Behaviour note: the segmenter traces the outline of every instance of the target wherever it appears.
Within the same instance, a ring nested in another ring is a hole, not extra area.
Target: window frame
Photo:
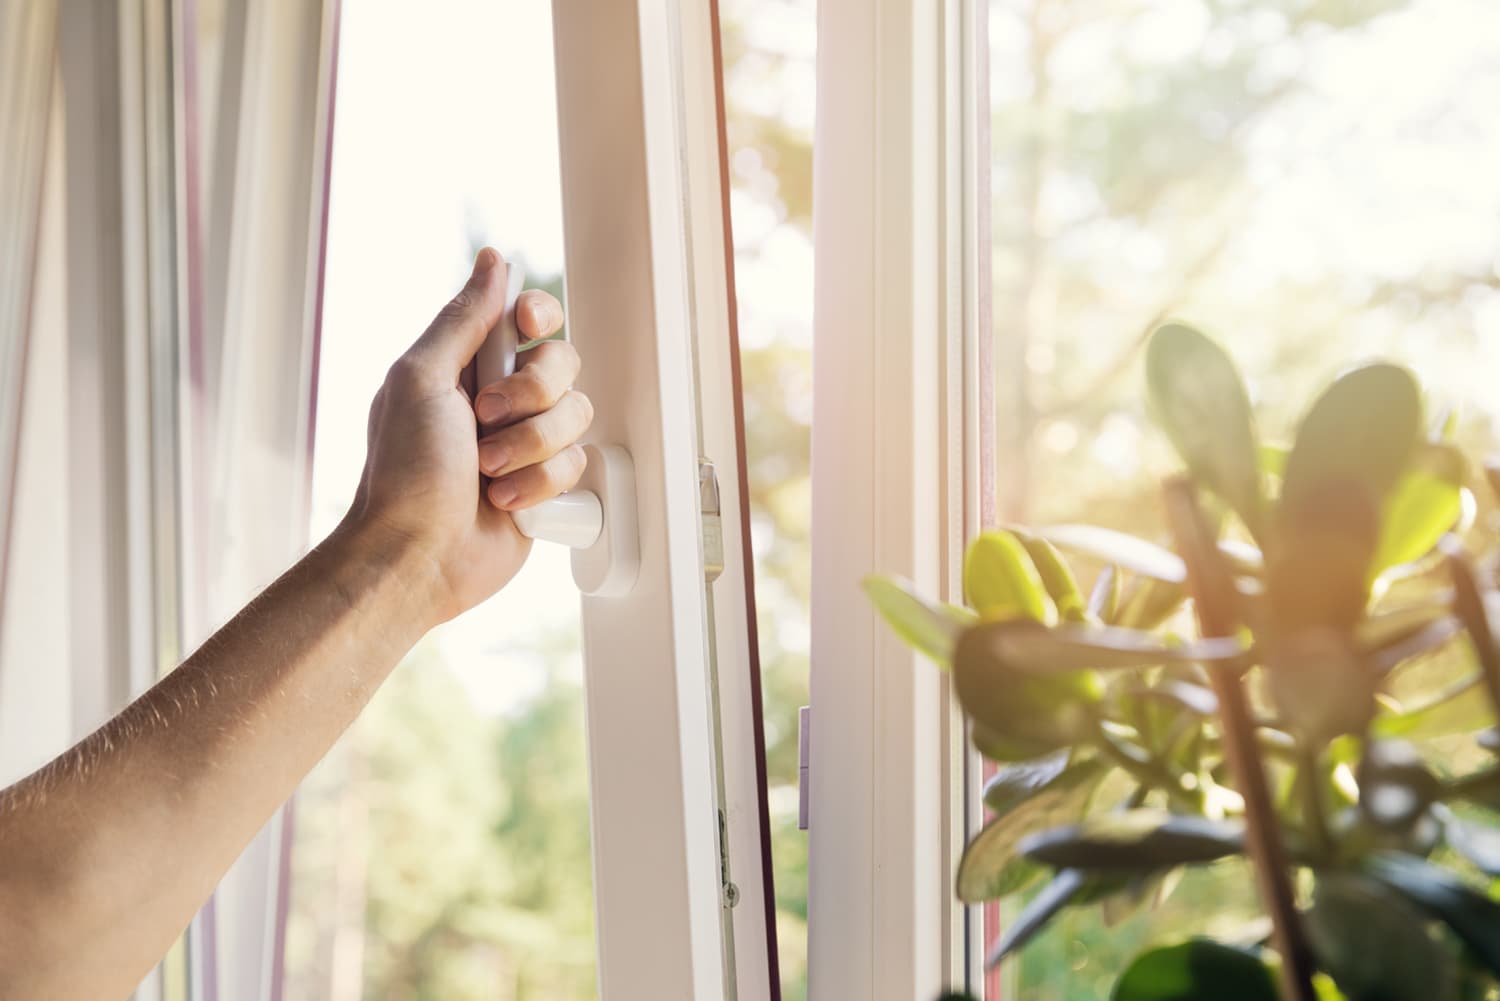
[[[953,898],[953,876],[967,836],[977,827],[979,768],[943,675],[886,630],[859,587],[866,573],[902,574],[925,593],[960,602],[964,543],[993,520],[993,397],[988,376],[989,282],[983,14],[976,0],[869,4],[854,0],[824,0],[818,10],[817,129],[814,152],[815,314],[813,457],[813,583],[810,751],[809,995],[911,1000],[951,985],[979,990],[982,922]]]
[[[771,898],[753,641],[747,540],[743,523],[742,446],[734,406],[736,383],[730,320],[731,298],[713,12],[705,5],[666,0],[634,0],[600,6],[587,0],[555,0],[553,7],[563,199],[565,266],[570,335],[585,362],[579,385],[596,404],[590,441],[623,445],[634,456],[642,563],[634,589],[623,598],[583,598],[585,687],[599,984],[603,999],[775,997],[774,902]],[[720,490],[725,570],[710,590],[706,582],[698,462],[715,459]]]

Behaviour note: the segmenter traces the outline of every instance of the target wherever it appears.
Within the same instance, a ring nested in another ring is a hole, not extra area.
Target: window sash
[[[945,676],[911,652],[885,628],[861,592],[860,579],[873,572],[904,575],[926,593],[960,601],[963,546],[993,514],[984,501],[994,493],[983,446],[993,406],[984,372],[988,336],[986,230],[975,210],[985,199],[980,18],[972,1],[868,3],[834,0],[819,5],[817,133],[814,152],[815,314],[813,541],[809,907],[809,992],[812,997],[926,998],[945,985],[978,984],[979,923],[952,898],[953,872],[976,817],[967,806],[979,780]]]
[[[746,646],[745,577],[732,566],[719,581],[711,621],[705,582],[698,467],[701,454],[717,459],[726,511],[738,503],[738,454],[725,382],[729,379],[725,245],[719,223],[722,197],[708,19],[702,5],[652,0],[599,4],[583,0],[555,0],[554,13],[569,330],[585,362],[579,383],[596,404],[591,440],[625,446],[634,457],[642,564],[635,586],[627,597],[582,601],[599,982],[603,999],[768,997],[769,949],[758,812]],[[721,881],[719,818],[721,787],[730,818],[731,873],[743,895],[741,907],[729,908]],[[710,665],[710,643],[721,653],[717,686]]]

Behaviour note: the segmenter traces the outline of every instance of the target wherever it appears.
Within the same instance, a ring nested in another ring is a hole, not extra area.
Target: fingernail
[[[518,493],[516,486],[506,478],[493,481],[490,485],[488,492],[491,503],[500,508],[504,509],[516,500]]]
[[[473,274],[477,276],[486,272],[494,267],[498,259],[497,253],[491,248],[487,247],[481,249],[477,255],[474,263]]]
[[[504,467],[508,459],[508,452],[502,444],[495,442],[481,444],[479,451],[479,458],[480,468],[487,473],[492,473]]]
[[[533,312],[534,320],[539,330],[547,330],[557,319],[555,312],[551,304],[544,302],[533,302]]]
[[[480,396],[475,404],[476,415],[481,422],[487,424],[495,423],[505,419],[511,414],[511,403],[506,395],[499,393],[488,393]]]

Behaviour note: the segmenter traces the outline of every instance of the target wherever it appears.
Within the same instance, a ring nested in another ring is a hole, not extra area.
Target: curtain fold
[[[11,3],[0,6],[0,608],[4,601],[12,528],[26,368],[41,226],[45,164],[55,70],[57,11],[53,4]]]
[[[12,780],[79,739],[165,673],[306,549],[338,2],[259,3],[254,0],[58,0],[54,3],[0,3],[0,530],[10,521],[20,434],[26,435],[20,499],[28,515],[24,567],[6,559],[19,532],[0,533],[0,580],[27,602],[1,600],[0,779]],[[185,937],[135,996],[142,1001],[271,1001],[279,996],[289,820],[283,811],[255,838]],[[27,338],[34,345],[35,406],[22,407]],[[30,308],[40,244],[44,263],[47,309]],[[38,240],[44,188],[49,191],[46,242]]]
[[[190,2],[183,20],[184,148],[196,152],[185,163],[189,244],[200,249],[187,266],[188,337],[182,446],[186,509],[191,512],[183,622],[190,648],[204,639],[306,550],[322,271],[324,257],[338,15],[337,0],[297,4],[258,4],[242,0],[217,0],[210,24]],[[259,833],[227,875],[197,926],[195,1001],[269,1001],[279,997],[290,840],[290,804]],[[216,31],[218,79],[213,80],[216,114],[204,115],[194,55],[205,30]]]

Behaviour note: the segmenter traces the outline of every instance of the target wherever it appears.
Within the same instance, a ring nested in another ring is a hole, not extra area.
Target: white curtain
[[[15,518],[0,553],[5,588],[0,613],[0,783],[19,777],[83,736],[172,667],[305,550],[338,2],[260,3],[253,0],[63,0],[53,3],[0,3],[0,527],[14,502]],[[235,865],[181,946],[136,996],[153,1001],[270,1001],[278,996],[285,871],[285,816],[278,815]]]

